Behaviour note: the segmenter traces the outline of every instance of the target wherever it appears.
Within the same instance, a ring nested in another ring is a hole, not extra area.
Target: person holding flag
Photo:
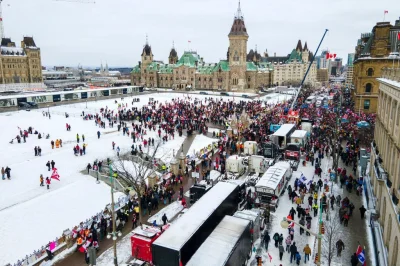
[[[365,253],[365,251],[359,244],[357,250],[355,254],[356,255],[358,260],[361,264],[362,266],[366,266]],[[354,265],[352,259],[352,265]],[[354,264],[357,265],[357,264],[358,263]]]

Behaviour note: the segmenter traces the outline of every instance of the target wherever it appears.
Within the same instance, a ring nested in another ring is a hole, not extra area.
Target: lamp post
[[[302,228],[309,233],[314,236],[317,237],[318,241],[318,256],[316,260],[316,265],[321,265],[322,244],[322,233],[321,235],[322,227],[322,204],[320,204],[319,225],[319,229],[318,233],[311,231],[305,227],[306,226],[301,225],[295,221],[287,218],[288,217],[284,217],[280,224],[282,228],[287,229],[289,226],[289,222],[292,222]]]
[[[114,263],[115,266],[118,266],[117,255],[117,251],[116,246],[117,238],[122,236],[121,232],[117,232],[116,229],[115,213],[114,206],[114,181],[111,164],[109,164],[109,168],[111,187],[111,205],[112,221],[113,231],[107,235],[107,237],[109,240],[112,236],[113,243]]]

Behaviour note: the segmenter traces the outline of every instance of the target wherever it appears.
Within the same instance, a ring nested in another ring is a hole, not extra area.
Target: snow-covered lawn
[[[195,157],[196,154],[200,152],[200,150],[207,148],[210,144],[211,146],[213,142],[216,142],[216,139],[211,138],[203,135],[196,135],[186,155],[187,156],[188,156],[191,158]]]
[[[173,202],[159,211],[154,215],[150,217],[147,221],[147,222],[152,224],[155,219],[158,226],[163,224],[162,217],[165,213],[167,217],[167,219],[172,221],[172,220],[178,213],[182,211],[183,207],[183,206],[180,201],[175,201]]]

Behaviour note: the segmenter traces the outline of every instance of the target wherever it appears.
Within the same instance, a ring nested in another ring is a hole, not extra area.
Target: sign
[[[192,178],[199,178],[199,173],[197,172],[192,172]]]

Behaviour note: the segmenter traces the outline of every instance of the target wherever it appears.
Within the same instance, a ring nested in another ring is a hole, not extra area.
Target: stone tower
[[[171,50],[168,58],[169,64],[176,64],[178,60],[178,56],[173,43],[173,46]]]
[[[151,46],[149,46],[148,41],[147,34],[146,37],[146,43],[143,49],[141,56],[142,63],[141,64],[141,70],[143,75],[144,70],[146,70],[147,66],[153,62],[153,56]]]
[[[246,75],[247,64],[246,62],[247,50],[247,46],[248,36],[240,6],[240,0],[239,2],[238,9],[236,14],[234,20],[231,30],[228,36],[229,38],[229,59],[230,75],[229,90],[243,90],[247,88]]]
[[[302,51],[302,59],[304,63],[308,63],[309,61],[309,50],[307,46],[307,42],[306,41]]]

